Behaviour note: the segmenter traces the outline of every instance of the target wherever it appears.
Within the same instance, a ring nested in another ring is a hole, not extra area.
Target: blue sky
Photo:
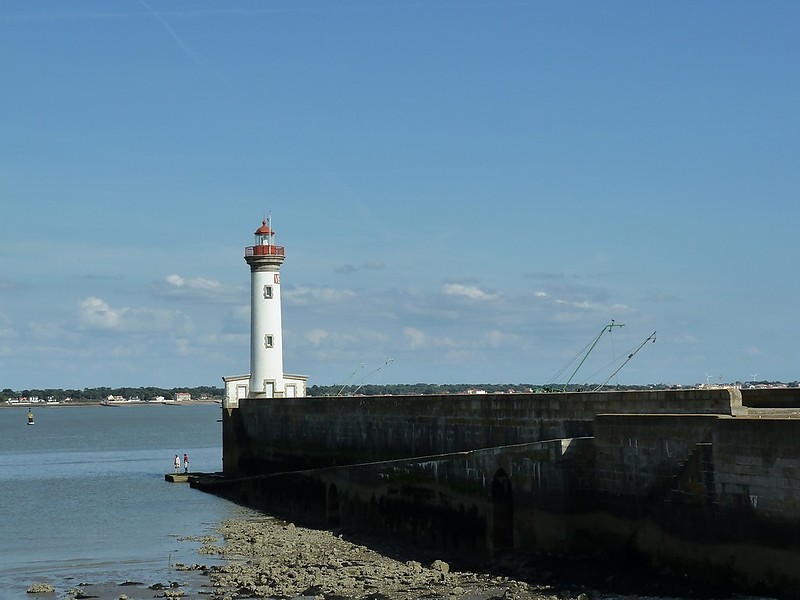
[[[267,211],[287,256],[282,272],[285,369],[309,375],[309,384],[368,383],[549,382],[612,319],[625,326],[604,337],[575,381],[601,381],[654,330],[658,335],[611,380],[622,384],[798,379],[798,230],[800,175],[800,3],[785,1],[616,2],[303,0],[269,1],[29,1],[0,3],[0,388],[221,385],[221,377],[249,370],[249,270],[241,255]]]

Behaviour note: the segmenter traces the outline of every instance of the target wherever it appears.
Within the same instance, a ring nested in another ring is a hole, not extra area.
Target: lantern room
[[[255,238],[255,246],[250,246],[245,248],[245,257],[262,255],[267,256],[284,256],[284,247],[274,245],[274,232],[271,228],[268,220],[262,220],[261,226],[254,232]],[[269,221],[272,221],[270,216]]]
[[[255,232],[255,245],[273,245],[272,241],[273,241],[274,232],[271,229],[267,223],[266,220],[262,220],[262,225]]]

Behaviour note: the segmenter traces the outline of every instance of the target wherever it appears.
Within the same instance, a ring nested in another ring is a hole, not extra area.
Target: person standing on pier
[[[185,453],[183,457],[184,473],[188,474],[188,470],[189,462],[188,454]]]
[[[175,474],[179,473],[180,467],[180,459],[178,455],[179,454],[175,454],[174,459],[174,470]]]

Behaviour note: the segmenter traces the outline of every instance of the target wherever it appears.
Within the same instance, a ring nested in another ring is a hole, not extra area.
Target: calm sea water
[[[213,472],[221,470],[221,408],[217,404],[176,406],[156,405],[66,407],[60,406],[34,408],[35,425],[28,427],[26,407],[0,408],[0,599],[26,598],[25,589],[34,581],[48,581],[58,588],[85,581],[121,582],[130,579],[153,582],[170,580],[170,563],[214,562],[195,553],[200,543],[177,539],[183,536],[197,536],[211,533],[215,524],[227,518],[248,516],[247,510],[222,499],[192,489],[186,484],[167,483],[163,474],[172,471],[173,455],[189,453],[191,471]]]

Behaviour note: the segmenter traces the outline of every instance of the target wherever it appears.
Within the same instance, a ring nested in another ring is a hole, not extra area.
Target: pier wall
[[[800,409],[800,388],[750,388],[740,390],[744,406],[752,408],[795,408]]]
[[[218,478],[193,484],[206,490],[310,526],[370,531],[425,547],[444,551],[464,564],[477,563],[489,558],[497,551],[540,551],[567,553],[580,532],[569,523],[568,516],[587,510],[586,496],[578,492],[589,488],[592,475],[593,447],[591,438],[563,439],[414,458],[248,477],[239,479]]]
[[[770,538],[773,534],[765,524],[771,521],[800,524],[800,420],[783,418],[739,417],[704,415],[598,415],[594,440],[595,461],[593,488],[607,510],[627,517],[638,518],[649,515],[656,504],[695,507],[710,519],[729,516],[754,518],[762,522],[754,531],[748,532],[742,519],[735,529],[719,533],[727,539],[756,536]],[[703,539],[707,534],[690,524],[681,534],[697,533]],[[687,521],[678,518],[676,525]]]
[[[238,408],[226,411],[223,417],[223,461],[225,476],[234,477],[432,455],[556,439],[593,436],[595,415],[607,413],[677,413],[730,414],[741,409],[741,395],[734,389],[680,390],[679,391],[409,396],[242,399]]]
[[[597,417],[595,439],[595,477],[589,494],[593,496],[593,518],[584,521],[581,552],[598,551],[642,556],[661,570],[683,573],[752,590],[766,590],[779,594],[800,584],[800,419],[699,415],[601,415]]]
[[[485,559],[500,551],[639,560],[666,571],[779,595],[800,585],[800,419],[771,417],[788,395],[747,397],[736,390],[710,389],[675,392],[648,392],[408,397],[316,398],[247,401],[223,415],[224,477],[201,483],[200,487],[311,525],[363,529],[442,549],[465,561]]]

